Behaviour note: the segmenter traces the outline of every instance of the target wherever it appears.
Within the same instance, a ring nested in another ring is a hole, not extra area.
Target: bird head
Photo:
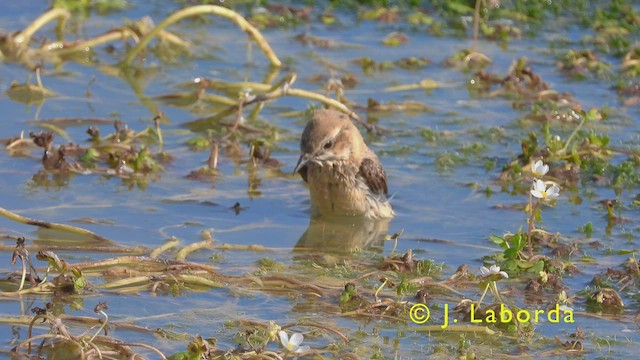
[[[294,173],[310,162],[322,165],[338,161],[344,161],[354,157],[358,158],[366,146],[360,133],[350,120],[347,115],[337,111],[328,109],[321,109],[313,112],[311,119],[307,124],[303,132],[300,145],[301,151],[301,155],[295,168]]]

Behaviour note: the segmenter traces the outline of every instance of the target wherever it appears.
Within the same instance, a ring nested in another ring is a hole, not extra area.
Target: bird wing
[[[359,173],[363,178],[368,186],[374,194],[387,194],[388,192],[386,173],[378,160],[369,158],[364,158],[361,163],[359,169]]]

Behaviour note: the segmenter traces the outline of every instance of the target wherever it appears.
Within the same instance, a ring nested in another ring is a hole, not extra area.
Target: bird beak
[[[306,165],[309,161],[310,159],[308,154],[304,153],[300,156],[295,168],[294,167],[293,174],[294,174],[299,171],[299,169]]]

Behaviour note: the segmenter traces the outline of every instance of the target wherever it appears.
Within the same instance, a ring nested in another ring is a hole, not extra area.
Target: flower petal
[[[548,197],[553,198],[555,198],[559,196],[560,187],[556,184],[553,184],[548,191]]]
[[[304,338],[302,334],[298,333],[293,333],[289,340],[289,343],[295,346],[297,349],[302,342],[303,342]]]
[[[530,190],[531,194],[535,197],[539,199],[540,199],[544,198],[544,194],[537,190]]]
[[[539,161],[534,162],[531,164],[531,168],[532,172],[537,173],[537,169],[543,164],[542,160],[537,160]]]
[[[508,274],[504,271],[500,271],[499,274],[504,278],[508,278]]]
[[[542,177],[543,176],[547,174],[549,170],[549,166],[543,163],[541,159],[531,164],[531,169],[534,175]]]
[[[310,350],[310,347],[306,345],[299,347],[296,351],[295,349],[295,353],[302,353]]]
[[[490,272],[488,268],[484,266],[483,265],[480,269],[481,275],[485,276],[489,274]]]
[[[500,271],[500,267],[494,264],[495,265],[491,265],[490,269],[489,269],[492,274],[495,274],[499,272]]]
[[[533,189],[543,193],[544,192],[546,191],[546,187],[545,183],[541,180],[539,179],[534,180]]]
[[[289,337],[287,333],[285,331],[281,330],[280,332],[279,330],[279,335],[281,343],[285,348],[288,348],[289,344]]]

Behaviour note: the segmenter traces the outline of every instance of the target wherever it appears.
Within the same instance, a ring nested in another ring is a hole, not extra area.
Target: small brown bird
[[[309,185],[312,213],[317,216],[357,216],[373,219],[391,218],[395,216],[387,197],[388,192],[386,174],[376,154],[367,147],[359,131],[345,114],[329,109],[321,109],[313,112],[311,119],[304,129],[301,140],[301,154],[295,169]]]

